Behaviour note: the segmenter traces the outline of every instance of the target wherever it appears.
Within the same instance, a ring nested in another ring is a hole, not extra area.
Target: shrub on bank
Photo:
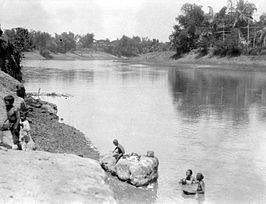
[[[53,58],[49,50],[47,49],[41,49],[40,51],[40,55],[46,58],[47,59],[52,59]]]

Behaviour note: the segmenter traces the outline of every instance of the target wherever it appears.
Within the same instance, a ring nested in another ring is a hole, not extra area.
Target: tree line
[[[30,31],[25,28],[17,27],[19,28],[5,29],[4,34],[19,52],[22,52],[35,50],[39,50],[41,55],[47,58],[51,58],[51,53],[64,53],[73,51],[77,50],[88,49],[92,51],[103,51],[118,56],[128,56],[126,57],[134,56],[145,53],[155,51],[160,51],[164,50],[169,49],[169,43],[163,43],[156,39],[142,38],[135,36],[131,37],[123,36],[119,39],[112,41],[108,39],[102,40],[95,40],[93,33],[88,33],[84,35],[75,34],[71,32],[64,32],[60,34],[55,33],[55,35],[53,36],[47,32],[35,31],[34,30]]]
[[[242,0],[229,0],[228,5],[223,7],[218,13],[214,13],[212,7],[209,7],[209,12],[205,13],[202,9],[201,5],[187,3],[182,6],[181,10],[181,14],[176,17],[177,24],[174,27],[174,31],[169,37],[172,49],[174,49],[176,53],[174,57],[178,58],[187,53],[193,50],[200,56],[203,56],[208,54],[222,56],[237,56],[243,54],[257,55],[262,54],[266,54],[266,13],[262,14],[259,19],[259,21],[254,21],[254,13],[257,9],[255,4]]]

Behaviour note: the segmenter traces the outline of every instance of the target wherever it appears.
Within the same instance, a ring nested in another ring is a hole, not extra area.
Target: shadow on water
[[[157,198],[157,195],[158,183],[156,182],[146,187],[135,187],[125,182],[122,182],[115,177],[108,175],[107,181],[106,181],[109,186],[114,193],[116,200],[121,204],[125,203],[129,204],[130,203],[155,203]]]

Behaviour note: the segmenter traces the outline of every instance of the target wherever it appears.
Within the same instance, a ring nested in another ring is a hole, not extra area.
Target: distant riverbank
[[[154,52],[141,55],[137,57],[133,57],[128,59],[129,62],[146,64],[164,66],[174,66],[182,64],[188,64],[211,65],[237,65],[237,67],[242,66],[240,67],[246,66],[244,67],[253,68],[250,66],[256,66],[256,69],[264,69],[264,67],[266,71],[266,56],[244,56],[244,55],[237,57],[233,57],[229,58],[225,57],[214,57],[206,56],[198,58],[197,55],[192,53],[185,55],[177,60],[170,58],[176,53],[172,51],[166,51],[164,52]],[[227,66],[223,68],[227,68],[229,66]]]
[[[118,57],[105,52],[97,51],[84,50],[82,51],[77,51],[69,52],[64,54],[60,53],[57,54],[53,53],[50,55],[52,56],[51,60],[116,60],[120,61],[121,60],[129,62],[161,66],[174,66],[182,64],[187,64],[210,65],[235,65],[247,68],[253,68],[250,66],[256,66],[256,69],[263,70],[266,65],[266,55],[256,56],[247,56],[243,55],[236,57],[230,57],[232,58],[224,57],[211,56],[207,55],[202,57],[197,57],[197,54],[193,53],[189,53],[178,59],[173,59],[172,56],[176,53],[173,51],[153,52],[140,55],[136,57],[128,57],[130,58],[122,57]],[[24,52],[23,56],[25,60],[47,60],[36,50],[31,52]],[[227,66],[220,68],[229,68]]]
[[[76,51],[64,53],[65,54],[61,53],[54,54],[56,53],[50,53],[51,57],[51,60],[115,60],[119,58],[115,56],[107,53],[106,52],[96,51],[87,50],[83,50],[81,51]],[[46,58],[41,55],[40,54],[38,50],[34,50],[36,51],[27,52],[23,52],[23,56],[25,60],[46,60]]]

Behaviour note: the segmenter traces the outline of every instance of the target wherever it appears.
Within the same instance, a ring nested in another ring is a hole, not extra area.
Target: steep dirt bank
[[[51,57],[52,56],[51,60],[114,60],[119,59],[115,56],[104,52],[96,51],[72,51],[74,52],[69,52],[64,54],[60,53],[57,54],[51,53]],[[27,52],[25,52],[23,53],[24,59],[29,60],[42,60],[46,59],[44,57],[40,55],[39,51],[35,50],[37,51]]]
[[[10,131],[4,131],[4,141],[7,141],[9,145],[0,146],[0,203],[96,203],[116,203],[113,193],[105,183],[106,175],[97,161],[99,155],[97,151],[90,146],[90,142],[87,141],[82,133],[74,128],[58,122],[58,117],[39,106],[48,103],[37,101],[31,98],[25,98],[30,110],[28,119],[31,121],[31,134],[37,146],[37,150],[45,150],[43,151],[31,151],[27,152],[23,151],[11,150],[12,141]],[[18,81],[0,70],[0,124],[2,124],[6,117],[6,112],[3,99],[7,94],[12,94],[15,98],[15,104],[18,108],[23,99],[15,95],[16,85],[21,85]]]
[[[172,51],[167,51],[163,52],[154,52],[145,54],[138,57],[131,58],[126,61],[136,63],[151,64],[163,66],[175,66],[181,64],[191,64],[212,65],[237,65],[249,67],[256,66],[256,69],[264,68],[265,65],[266,67],[266,56],[242,56],[229,58],[225,57],[214,57],[206,56],[199,58],[198,58],[196,54],[191,53],[186,55],[179,59],[175,60],[170,57],[176,53]]]
[[[41,150],[56,153],[69,153],[79,155],[97,160],[98,160],[99,156],[98,151],[91,147],[91,143],[85,139],[85,135],[78,130],[68,125],[58,122],[58,116],[40,107],[43,105],[48,103],[38,100],[36,100],[31,97],[27,97],[25,100],[27,105],[31,108],[28,117],[31,122],[31,131],[32,137],[36,144],[38,150]]]
[[[40,108],[41,104],[43,104],[46,102],[39,102],[29,97],[25,99],[26,103],[30,108],[29,117],[27,118],[31,121],[32,136],[37,146],[37,150],[42,150],[51,152],[62,153],[70,153],[78,155],[82,155],[89,158],[98,159],[99,153],[93,148],[91,148],[91,143],[85,139],[84,134],[72,127],[65,124],[59,122],[57,116],[46,111]],[[20,82],[19,82],[4,72],[0,71],[0,124],[2,124],[6,118],[6,112],[4,104],[3,99],[7,94],[12,94],[15,98],[15,105],[19,107],[22,99],[16,96],[16,85],[20,85]],[[9,137],[11,135],[8,133],[4,133]]]

